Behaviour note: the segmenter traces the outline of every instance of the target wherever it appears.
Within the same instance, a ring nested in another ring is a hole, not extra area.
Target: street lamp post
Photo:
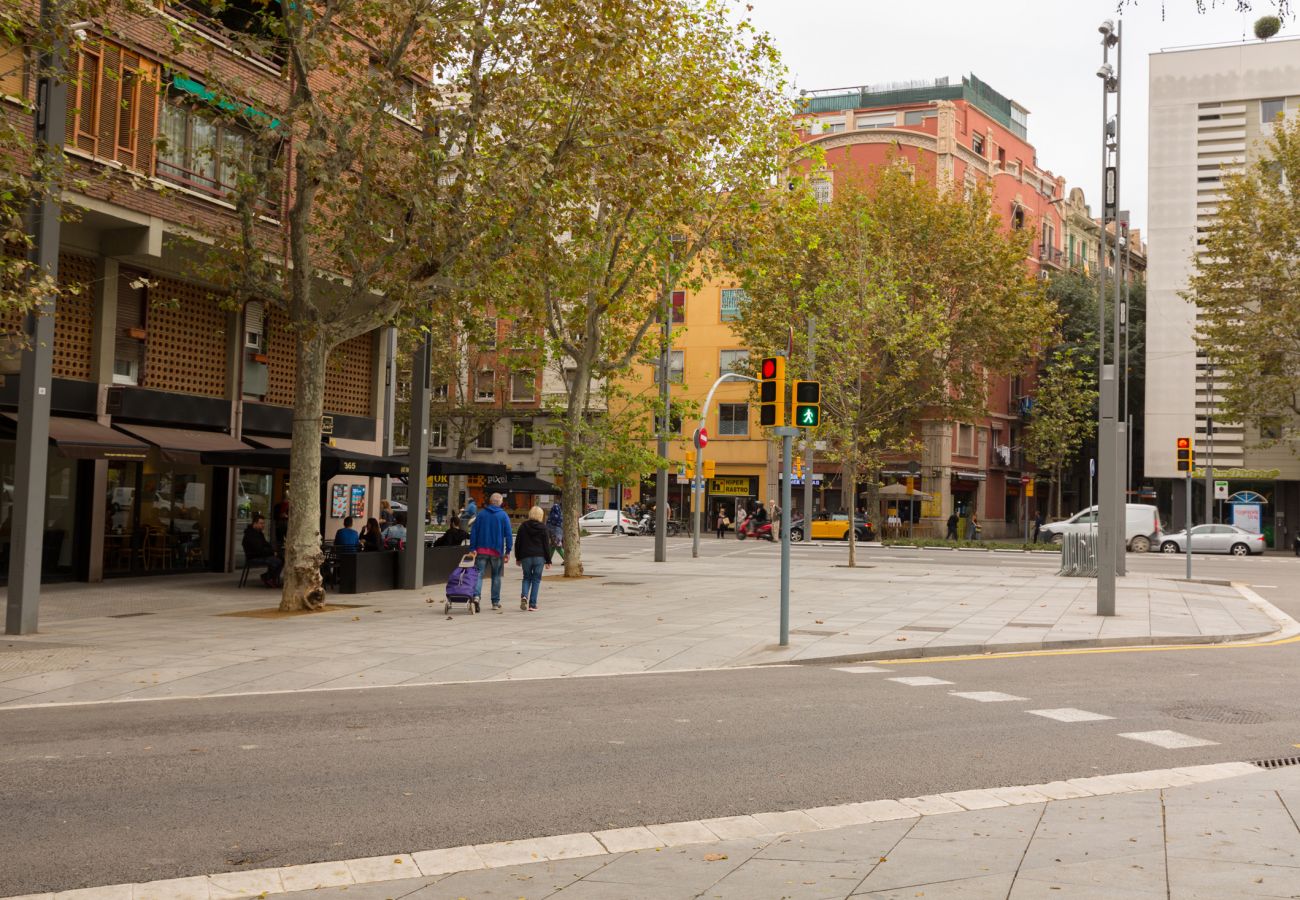
[[[1117,221],[1119,194],[1119,77],[1120,55],[1117,50],[1115,68],[1110,65],[1110,49],[1120,44],[1120,29],[1109,19],[1098,28],[1102,36],[1103,62],[1097,73],[1102,82],[1102,213],[1099,232],[1099,444],[1098,535],[1097,556],[1098,575],[1096,609],[1098,615],[1115,615],[1116,577],[1121,550],[1119,541],[1123,507],[1119,505],[1120,487],[1118,478],[1120,443],[1119,439],[1117,366],[1119,362],[1118,301],[1113,311],[1114,352],[1110,364],[1106,363],[1106,282],[1107,220]],[[1117,97],[1113,147],[1109,110],[1109,97],[1113,92]],[[1118,286],[1118,260],[1116,260],[1116,281]],[[1114,149],[1113,165],[1110,157]]]
[[[49,419],[51,407],[55,296],[46,294],[25,318],[24,331],[28,344],[21,356],[13,502],[12,535],[5,622],[6,634],[29,634],[37,631],[47,488]],[[38,57],[37,95],[34,118],[35,149],[43,175],[29,216],[33,238],[32,260],[41,274],[53,283],[57,278],[60,239],[61,189],[50,181],[60,172],[65,138],[67,49],[66,34],[79,26],[65,27],[62,0],[41,0],[39,30],[45,44]]]
[[[700,531],[702,526],[703,482],[704,448],[699,446],[697,441],[697,458],[694,476],[692,482],[692,558],[698,558],[699,554]],[[758,379],[736,373],[724,373],[715,382],[710,389],[701,410],[699,424],[696,434],[706,428],[708,415],[715,392],[722,383],[729,380],[758,382]]]

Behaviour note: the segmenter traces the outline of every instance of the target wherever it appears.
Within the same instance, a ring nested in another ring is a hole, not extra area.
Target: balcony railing
[[[1041,244],[1039,250],[1039,259],[1042,262],[1062,269],[1064,256],[1063,251],[1047,244]]]

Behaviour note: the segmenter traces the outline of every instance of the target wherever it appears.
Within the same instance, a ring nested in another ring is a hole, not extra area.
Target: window
[[[511,400],[515,402],[532,402],[536,396],[536,377],[534,372],[530,371],[512,373],[511,382]]]
[[[998,162],[1000,166],[1005,167],[1006,161],[1006,154],[1004,148],[999,147],[997,152],[997,156]]]
[[[474,445],[475,449],[484,450],[490,450],[494,448],[494,428],[493,424],[488,424],[476,436]]]
[[[449,397],[449,385],[445,384],[434,385],[432,389],[432,397],[435,402],[446,402]]]
[[[680,350],[670,351],[669,372],[669,383],[681,383],[684,379],[684,351]],[[659,365],[657,361],[653,370],[653,377],[654,383],[659,383]]]
[[[1261,119],[1261,123],[1265,125],[1271,125],[1275,123],[1279,114],[1283,113],[1285,106],[1284,98],[1262,99],[1260,103]]]
[[[921,125],[926,119],[937,118],[938,112],[935,110],[916,110],[904,112],[904,125]]]
[[[817,203],[822,204],[829,204],[832,199],[832,182],[828,179],[818,179],[813,181],[812,185],[814,198]]]
[[[958,427],[958,441],[957,454],[961,456],[973,456],[975,451],[974,444],[974,427],[970,425],[960,424]]]
[[[447,424],[443,421],[435,421],[430,424],[430,440],[429,445],[431,449],[447,449]]]
[[[261,301],[249,301],[245,308],[245,348],[250,350],[261,351],[264,345],[264,308]]]
[[[234,33],[253,40],[258,46],[239,48],[251,52],[254,56],[278,68],[283,64],[283,55],[276,42],[280,16],[280,3],[263,0],[168,0],[167,5],[174,14],[196,29],[224,42]]]
[[[217,122],[204,117],[202,112],[176,97],[162,105],[159,126],[160,137],[155,166],[157,177],[224,199],[234,191],[238,175],[250,168],[255,140],[250,132],[230,122]]]
[[[722,289],[721,294],[720,319],[724,322],[740,320],[741,316],[741,306],[749,299],[743,289]]]
[[[720,351],[719,375],[730,373],[747,374],[749,367],[749,350],[724,350]]]
[[[512,425],[512,438],[511,449],[516,450],[533,450],[533,420],[513,420]]]
[[[846,126],[844,121],[840,121],[838,122],[831,122],[825,123],[824,132],[827,133],[839,133],[844,131]]]
[[[113,383],[118,384],[139,384],[141,380],[141,371],[145,356],[144,330],[147,305],[147,289],[142,275],[121,268],[118,278],[118,296],[114,340]]]
[[[25,74],[26,70],[24,49],[21,43],[9,44],[0,39],[0,95],[19,97],[25,97]]]
[[[1020,230],[1024,228],[1025,222],[1025,216],[1024,209],[1018,205],[1014,205],[1012,209],[1011,222],[1013,229]]]
[[[69,96],[69,102],[75,102],[75,109],[71,111],[74,125],[68,137],[70,143],[74,143],[80,148],[94,152],[98,137],[99,105],[99,94],[101,75],[101,58],[99,54],[84,49],[78,56],[78,66],[74,88],[75,97]]]
[[[748,436],[749,415],[747,403],[724,403],[719,405],[718,432],[720,436]]]
[[[478,373],[476,380],[475,398],[476,402],[492,402],[495,398],[495,390],[496,384],[495,373],[490,370],[485,370]]]
[[[672,324],[684,324],[685,320],[685,303],[686,295],[684,291],[673,291],[671,294],[671,318]]]
[[[479,349],[485,351],[492,351],[496,349],[498,345],[498,335],[500,327],[500,320],[493,318],[488,320]]]
[[[984,150],[985,144],[983,135],[977,134],[973,134],[971,142],[972,150],[974,152],[982,157],[984,154]]]
[[[897,114],[892,112],[887,113],[882,113],[863,115],[857,117],[855,122],[856,128],[860,130],[887,127],[894,127],[897,122]]]

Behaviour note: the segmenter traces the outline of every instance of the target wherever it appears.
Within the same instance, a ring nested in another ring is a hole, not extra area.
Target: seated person
[[[280,576],[284,563],[276,554],[270,542],[264,534],[265,520],[261,514],[254,514],[252,520],[245,530],[242,540],[242,546],[248,567],[266,566],[266,570],[261,577],[262,583],[268,587],[280,587]]]
[[[360,539],[361,545],[361,549],[365,551],[377,551],[383,549],[383,539],[379,521],[375,518],[371,516],[368,520]]]
[[[386,547],[393,548],[404,542],[407,538],[406,521],[406,511],[394,511],[395,521],[383,531],[383,539]]]
[[[469,534],[461,528],[460,519],[456,516],[452,516],[449,521],[449,527],[434,543],[434,547],[445,546],[459,546],[469,539]]]
[[[334,549],[340,552],[357,552],[360,548],[360,534],[352,527],[353,523],[352,516],[344,517],[343,526],[336,533],[334,539]]]

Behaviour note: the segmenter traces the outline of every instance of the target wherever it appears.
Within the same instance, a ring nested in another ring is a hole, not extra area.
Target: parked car
[[[1147,552],[1154,547],[1160,547],[1162,534],[1158,510],[1154,505],[1128,503],[1126,507],[1125,524],[1125,539],[1128,550],[1132,552]],[[1044,524],[1039,532],[1039,540],[1061,545],[1065,534],[1086,532],[1094,528],[1096,523],[1097,507],[1093,506],[1063,521]]]
[[[632,532],[636,527],[636,523],[627,515],[617,510],[605,509],[597,509],[583,515],[579,522],[580,528],[594,534],[604,533],[623,534]]]
[[[1226,553],[1238,556],[1245,556],[1263,552],[1265,548],[1265,539],[1263,535],[1247,531],[1236,526],[1225,524],[1204,524],[1191,528],[1191,548],[1193,552],[1216,553]],[[1166,553],[1184,553],[1187,548],[1187,536],[1186,529],[1178,532],[1165,535],[1161,544],[1161,550]]]
[[[822,513],[815,517],[811,524],[811,539],[848,540],[849,518],[847,514],[836,514]],[[875,541],[874,530],[869,522],[856,522],[855,527],[857,541]],[[791,540],[795,542],[803,541],[807,530],[802,517],[796,517],[791,523]]]

